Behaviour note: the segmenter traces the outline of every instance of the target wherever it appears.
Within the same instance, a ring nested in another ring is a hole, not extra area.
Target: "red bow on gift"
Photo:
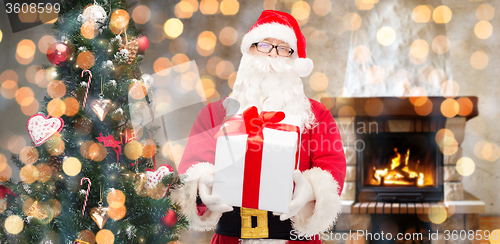
[[[245,124],[246,133],[250,135],[262,134],[262,129],[267,125],[273,123],[277,123],[281,121],[285,118],[285,112],[262,112],[259,116],[258,110],[254,105],[244,111],[242,115],[244,120]]]

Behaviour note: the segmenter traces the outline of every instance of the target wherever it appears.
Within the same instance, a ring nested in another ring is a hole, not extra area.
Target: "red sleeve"
[[[202,162],[208,162],[214,164],[215,156],[216,141],[213,137],[217,128],[219,127],[225,115],[225,110],[222,104],[222,99],[206,106],[199,112],[190,132],[185,149],[182,156],[178,169],[179,174],[183,174],[194,164]]]
[[[329,110],[321,103],[315,101],[311,103],[312,105],[313,111],[315,111],[316,118],[318,125],[314,128],[312,130],[311,140],[316,140],[318,147],[310,149],[311,151],[311,155],[312,167],[317,167],[330,172],[339,185],[339,195],[341,194],[344,184],[346,172],[346,161],[342,143],[338,128]]]

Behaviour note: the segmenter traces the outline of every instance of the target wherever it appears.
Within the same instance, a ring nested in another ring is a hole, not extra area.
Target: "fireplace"
[[[388,133],[373,133],[362,135],[358,138],[363,142],[364,146],[358,150],[358,175],[360,176],[357,188],[360,192],[358,200],[366,201],[389,202],[410,202],[439,201],[443,198],[442,175],[441,169],[443,156],[435,140],[436,133],[431,132],[423,133]]]

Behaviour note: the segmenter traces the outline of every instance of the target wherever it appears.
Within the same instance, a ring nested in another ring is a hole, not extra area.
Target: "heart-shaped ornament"
[[[61,131],[63,127],[64,123],[61,118],[47,118],[42,114],[35,114],[28,119],[27,128],[32,141],[34,145],[38,147],[48,140],[54,134]]]
[[[101,230],[105,224],[109,218],[109,217],[107,214],[108,208],[103,207],[99,206],[100,207],[95,207],[90,210],[90,213],[91,217],[96,223]]]
[[[151,189],[157,185],[165,176],[173,173],[173,169],[170,165],[164,164],[162,164],[156,171],[152,169],[146,169],[146,172],[147,182],[145,186],[146,189]]]
[[[92,109],[96,115],[97,115],[101,122],[102,121],[103,121],[106,116],[110,110],[111,110],[112,106],[111,100],[107,99],[105,99],[99,98],[101,99],[96,99],[92,101],[91,105]]]

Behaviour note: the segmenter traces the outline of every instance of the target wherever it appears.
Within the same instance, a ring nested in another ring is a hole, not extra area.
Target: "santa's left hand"
[[[304,178],[300,170],[295,170],[293,175],[293,179],[295,184],[295,188],[294,190],[292,199],[289,204],[289,212],[284,214],[280,214],[280,220],[283,221],[294,216],[309,202],[315,200],[314,193],[311,184],[308,180]]]

